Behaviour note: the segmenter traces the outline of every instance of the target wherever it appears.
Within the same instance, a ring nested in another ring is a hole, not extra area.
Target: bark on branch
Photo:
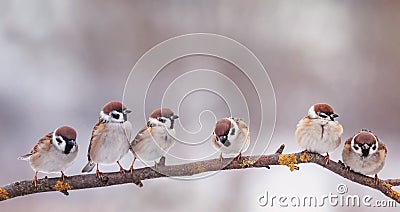
[[[59,191],[67,195],[69,190],[75,190],[99,187],[104,187],[121,184],[134,183],[141,187],[142,185],[141,181],[145,180],[171,176],[191,176],[196,174],[214,171],[236,169],[261,168],[266,168],[277,165],[284,165],[289,167],[291,171],[298,170],[297,164],[304,163],[312,163],[317,164],[347,179],[360,184],[380,191],[385,195],[394,200],[400,203],[400,193],[392,189],[392,186],[400,186],[400,179],[394,179],[380,180],[376,186],[373,178],[350,171],[346,170],[342,164],[331,160],[327,166],[325,157],[317,153],[301,152],[290,154],[283,154],[284,144],[274,154],[258,156],[245,156],[238,160],[230,158],[226,158],[221,161],[217,159],[202,161],[179,165],[162,166],[158,166],[156,171],[153,167],[135,169],[132,174],[128,171],[124,174],[119,172],[103,173],[101,178],[97,178],[95,174],[89,174],[70,176],[63,181],[58,178],[49,178],[39,179],[37,183],[37,188],[33,185],[31,180],[22,181],[11,183],[0,188],[0,201],[8,200],[16,197],[38,193],[55,191]]]

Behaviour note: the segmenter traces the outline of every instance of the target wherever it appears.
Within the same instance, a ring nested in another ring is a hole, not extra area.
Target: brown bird
[[[35,175],[33,179],[33,184],[37,187],[37,178],[38,172],[49,173],[57,172],[61,172],[61,178],[63,181],[65,177],[64,172],[67,168],[71,166],[76,158],[78,151],[78,146],[76,142],[76,132],[73,128],[66,126],[61,126],[45,136],[39,140],[30,153],[19,157],[18,159],[25,160],[29,160],[31,167],[35,171]]]
[[[326,164],[330,163],[329,162],[329,152],[333,151],[340,145],[341,141],[341,136],[343,132],[343,127],[337,121],[333,120],[338,117],[331,106],[327,104],[313,104],[308,111],[308,115],[299,121],[295,134],[296,139],[300,147],[304,150],[317,153],[322,154],[326,153]]]
[[[124,105],[120,102],[109,102],[104,106],[100,112],[100,117],[98,123],[94,126],[88,150],[88,162],[81,172],[91,172],[96,164],[96,174],[99,178],[101,174],[98,168],[99,164],[112,164],[116,163],[119,165],[121,173],[125,173],[125,171],[119,162],[122,158],[130,150],[129,142],[131,137],[132,125],[127,119],[127,114],[131,112],[130,110],[126,109]]]
[[[149,118],[147,123],[138,133],[134,139],[130,143],[134,156],[135,156],[131,166],[131,172],[133,169],[133,165],[137,157],[144,162],[155,162],[155,166],[157,166],[157,162],[165,155],[175,142],[175,131],[174,127],[175,119],[179,118],[179,116],[175,115],[173,111],[167,108],[161,108],[152,112]]]
[[[248,149],[250,142],[250,135],[247,124],[243,120],[232,117],[227,118],[223,118],[217,122],[212,136],[212,143],[215,149],[220,150],[220,160],[222,160],[222,154],[233,155],[237,156],[239,160],[243,152],[244,152]]]
[[[351,169],[356,172],[366,175],[374,175],[375,179],[375,184],[378,184],[379,180],[377,173],[381,171],[384,166],[387,153],[387,149],[384,143],[381,142],[376,135],[375,135],[370,131],[363,129],[358,133],[347,140],[345,144],[344,148],[342,152],[342,158],[344,163]]]

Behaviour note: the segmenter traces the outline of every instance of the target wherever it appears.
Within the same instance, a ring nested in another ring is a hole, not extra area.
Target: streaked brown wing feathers
[[[49,133],[48,133],[45,137],[41,138],[38,142],[33,148],[31,151],[31,153],[32,155],[40,151],[40,149],[44,150],[45,151],[49,151],[51,144],[51,140],[53,132]]]
[[[151,130],[151,127],[148,127],[147,125],[141,129],[135,137],[131,144],[131,146],[134,146],[139,143],[139,142],[143,140],[142,137],[147,137],[150,132],[149,130]]]
[[[93,127],[92,134],[90,141],[90,142],[87,155],[88,159],[88,161],[91,161],[90,154],[92,144],[93,146],[94,140],[95,140],[97,136],[101,135],[105,129],[105,125],[104,124],[100,119],[97,124]]]

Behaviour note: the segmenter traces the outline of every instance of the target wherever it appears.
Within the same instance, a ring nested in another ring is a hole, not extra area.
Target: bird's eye
[[[372,150],[376,150],[376,145],[374,145],[376,144],[372,145]]]
[[[57,137],[56,140],[58,143],[59,144],[63,143],[62,142],[61,138]]]
[[[163,123],[165,123],[166,120],[163,118],[161,117],[157,119],[159,120],[159,121]]]
[[[318,113],[319,116],[323,118],[327,118],[328,116],[324,113]]]
[[[120,115],[115,113],[113,113],[111,114],[112,118],[117,119],[119,119]]]
[[[360,149],[359,148],[357,145],[355,145],[353,146],[356,151]]]

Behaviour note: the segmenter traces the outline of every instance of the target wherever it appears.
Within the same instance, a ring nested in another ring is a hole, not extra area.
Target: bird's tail
[[[82,170],[82,174],[84,172],[91,172],[95,166],[95,163],[93,161],[89,161]]]

